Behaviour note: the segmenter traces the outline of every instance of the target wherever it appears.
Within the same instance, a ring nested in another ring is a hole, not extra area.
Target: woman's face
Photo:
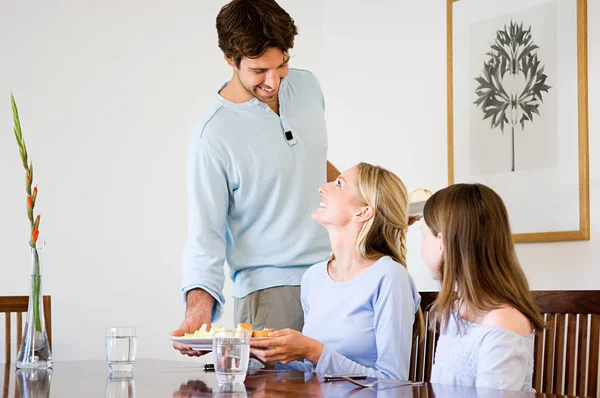
[[[426,223],[424,217],[421,220],[421,227],[423,236],[423,240],[421,250],[421,254],[430,272],[433,279],[437,280],[441,280],[441,266],[443,258],[443,241],[441,233],[434,235],[434,234]]]
[[[358,203],[358,193],[357,189],[358,167],[353,167],[344,172],[334,181],[322,185],[319,189],[322,198],[318,208],[312,214],[312,218],[325,226],[329,225],[342,226],[347,225],[353,221],[354,217],[360,210]]]

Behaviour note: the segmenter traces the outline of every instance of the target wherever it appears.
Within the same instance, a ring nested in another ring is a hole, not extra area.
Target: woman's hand
[[[299,332],[292,329],[283,329],[269,333],[271,339],[251,341],[251,348],[249,352],[264,362],[279,362],[285,364],[297,360],[306,359],[316,364],[320,358],[323,348],[323,344],[314,339],[308,337]]]

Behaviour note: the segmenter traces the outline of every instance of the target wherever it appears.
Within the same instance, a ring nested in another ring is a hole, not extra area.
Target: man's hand
[[[210,330],[211,324],[212,311],[214,304],[214,298],[208,293],[201,289],[195,289],[187,292],[187,306],[185,318],[179,329],[170,332],[172,336],[182,336],[186,333],[192,333],[201,328],[203,324],[207,324],[207,330]],[[197,351],[184,344],[177,342],[173,342],[173,347],[181,352],[182,355],[195,356],[202,356],[210,351]]]
[[[285,364],[295,360],[306,359],[316,364],[320,358],[323,348],[323,344],[314,339],[308,337],[299,332],[292,329],[284,329],[269,333],[269,337],[275,337],[271,339],[251,341],[251,353],[265,363],[278,362]]]

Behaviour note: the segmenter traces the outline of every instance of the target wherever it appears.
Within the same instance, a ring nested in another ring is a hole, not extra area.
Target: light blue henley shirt
[[[243,103],[233,103],[217,94],[205,111],[200,123],[195,126],[189,140],[187,168],[188,190],[188,236],[184,247],[182,291],[185,297],[189,289],[200,288],[210,293],[216,300],[212,321],[216,321],[223,313],[224,260],[228,263],[233,283],[233,297],[241,298],[255,291],[276,286],[299,285],[303,274],[310,266],[327,258],[330,251],[329,240],[325,229],[309,217],[320,203],[319,186],[326,182],[327,131],[324,115],[324,101],[318,80],[308,71],[290,69],[287,77],[281,82],[279,94],[279,116],[268,105],[255,98]],[[291,132],[292,140],[286,138],[285,132]]]

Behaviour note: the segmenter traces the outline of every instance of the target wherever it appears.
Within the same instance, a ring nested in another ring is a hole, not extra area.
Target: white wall
[[[214,92],[230,75],[215,42],[214,19],[225,0],[159,2],[81,2],[66,0],[49,8],[43,2],[3,4],[0,16],[0,126],[0,211],[0,295],[28,294],[29,261],[23,172],[13,134],[8,92],[14,91],[20,110],[24,134],[40,189],[37,208],[42,212],[41,234],[48,241],[44,259],[44,292],[53,296],[54,359],[58,360],[103,358],[103,328],[114,325],[137,325],[140,357],[180,359],[169,344],[168,335],[181,322],[180,262],[186,227],[185,156],[188,133]],[[362,160],[385,165],[402,176],[409,189],[422,186],[438,189],[446,185],[446,88],[445,1],[404,2],[344,0],[280,1],[296,20],[300,30],[292,66],[313,70],[320,78],[326,95],[331,160],[342,170]],[[589,84],[592,227],[591,242],[518,245],[519,254],[534,289],[597,289],[599,249],[593,248],[600,221],[593,208],[598,201],[598,174],[594,172],[600,147],[597,137],[600,84],[600,4],[589,1]],[[416,227],[409,235],[409,265],[421,290],[437,288],[425,271],[419,256],[420,235]],[[231,302],[227,303],[224,324],[231,324]]]
[[[180,292],[181,256],[186,230],[185,156],[188,136],[203,107],[231,74],[216,43],[215,17],[226,0],[196,1],[185,0],[140,2],[134,1],[83,2],[67,0],[48,6],[43,2],[3,2],[0,14],[0,190],[0,295],[28,295],[30,270],[23,170],[12,129],[9,95],[12,90],[20,110],[23,131],[39,189],[37,208],[41,213],[41,235],[48,243],[43,258],[44,292],[53,296],[54,359],[58,360],[103,358],[104,328],[117,325],[135,325],[138,329],[138,356],[172,359],[183,358],[170,347],[169,334],[182,321],[183,311]],[[280,2],[297,21],[301,34],[296,40],[294,66],[318,71],[321,0],[297,1],[288,0]],[[224,324],[232,323],[231,301]],[[0,360],[4,361],[4,346],[0,345]],[[226,296],[230,296],[231,284],[226,284]],[[0,341],[4,341],[3,328],[0,328]]]
[[[421,186],[436,190],[447,186],[446,26],[446,0],[408,1],[396,2],[384,0],[365,1],[357,0],[327,0],[323,14],[323,33],[321,51],[321,79],[327,102],[331,160],[342,169],[364,160],[386,166],[401,176],[410,191]],[[588,6],[589,134],[591,222],[591,241],[517,245],[518,254],[533,289],[600,289],[600,270],[597,265],[600,260],[600,216],[595,207],[600,198],[600,142],[598,131],[600,122],[600,2],[589,0]],[[408,234],[408,258],[409,268],[420,290],[437,290],[437,283],[431,280],[420,257],[421,234],[417,224]]]

